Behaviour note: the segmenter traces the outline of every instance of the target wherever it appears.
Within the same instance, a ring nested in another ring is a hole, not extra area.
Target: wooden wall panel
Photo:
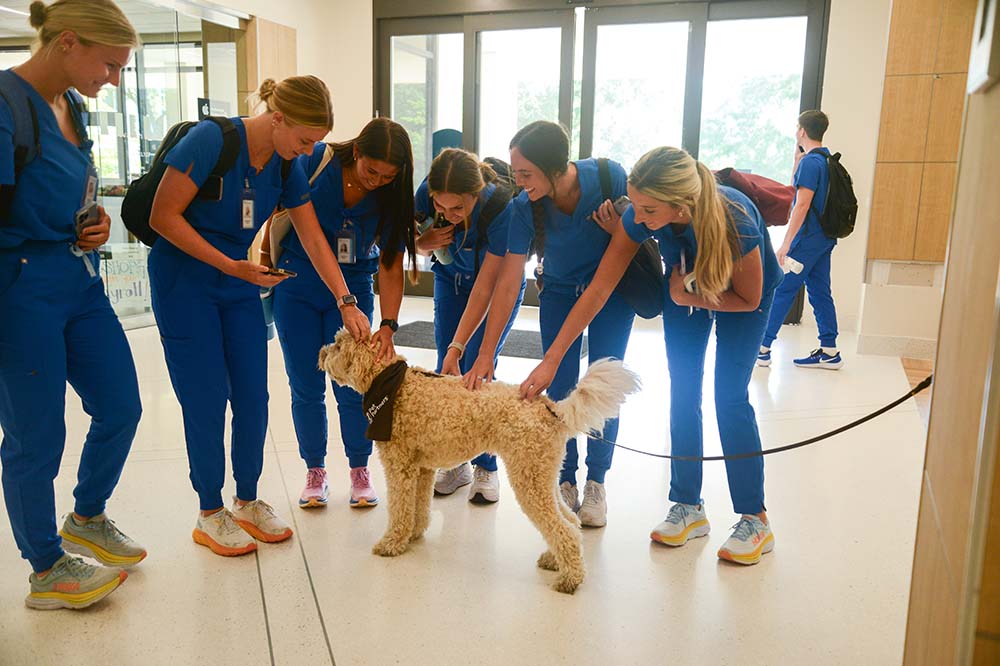
[[[940,18],[942,7],[942,0],[893,0],[886,69],[886,75],[930,73],[934,71],[935,58],[940,31]]]
[[[943,262],[945,258],[949,225],[951,215],[957,164],[953,163],[925,163],[923,171],[913,259],[917,261]]]
[[[253,16],[237,40],[237,61],[238,91],[241,115],[249,115],[252,111],[246,103],[247,97],[256,92],[262,80],[272,78],[278,81],[297,74],[296,33],[294,29]]]
[[[919,163],[884,163],[876,165],[868,249],[868,259],[879,259],[912,260],[919,207],[919,200],[923,165]]]
[[[880,137],[877,154],[877,162],[922,162],[924,157],[931,101],[934,80],[932,74],[921,76],[892,76],[885,79],[880,127]]]
[[[977,637],[975,644],[975,649],[973,666],[997,666],[1000,662],[1000,640],[993,640]]]
[[[926,162],[953,162],[957,160],[965,98],[966,73],[937,75],[933,82],[925,156]]]
[[[943,0],[939,38],[934,69],[937,73],[967,72],[970,56],[971,42],[977,4],[977,0]]]
[[[958,619],[941,614],[932,601],[921,597],[937,589],[942,576],[933,551],[941,550],[951,572],[946,581],[954,597],[959,600],[967,575],[973,494],[987,375],[996,338],[994,311],[1000,265],[1000,225],[988,223],[984,211],[1000,211],[1000,192],[995,175],[1000,171],[1000,134],[996,130],[996,118],[1000,117],[1000,87],[995,87],[984,95],[969,96],[952,224],[935,370],[935,387],[929,421],[921,506],[932,500],[935,512],[921,511],[918,521],[918,540],[929,554],[917,552],[914,560],[904,664],[954,664]],[[936,547],[926,545],[926,538],[937,538]],[[921,661],[920,655],[932,655],[937,661]]]
[[[983,562],[977,625],[977,631],[1000,638],[1000,456],[997,455],[995,463],[989,522],[987,528],[985,555]],[[1000,660],[993,663],[1000,664]]]

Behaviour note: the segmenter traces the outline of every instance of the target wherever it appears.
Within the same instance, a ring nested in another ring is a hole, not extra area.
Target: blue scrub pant
[[[635,314],[633,310],[617,293],[613,293],[603,308],[594,318],[588,328],[589,364],[603,358],[623,359],[627,346]],[[543,351],[547,351],[555,339],[563,323],[582,292],[584,286],[567,290],[561,285],[547,285],[539,296],[540,305],[539,318]],[[548,396],[557,401],[566,397],[578,383],[582,334],[569,347],[547,391]],[[611,466],[614,445],[588,436],[586,463],[587,467],[587,479],[602,483]],[[578,466],[577,439],[573,437],[567,441],[567,450],[559,480],[560,484],[567,481],[575,485]],[[615,418],[607,421],[600,437],[609,442],[616,442],[619,420]]]
[[[456,275],[450,279],[435,273],[434,292],[434,317],[437,358],[436,373],[441,371],[448,346],[452,341],[468,302],[474,282],[471,276]],[[484,321],[467,342],[465,351],[459,364],[462,373],[468,372],[476,360],[484,335],[486,325]],[[522,281],[521,288],[506,326],[499,340],[494,360],[496,366],[500,352],[513,325],[522,302],[526,283]],[[473,464],[489,471],[497,471],[496,456],[484,453],[472,460]]]
[[[806,285],[807,294],[817,321],[820,345],[824,347],[835,348],[837,344],[838,329],[835,307],[831,291],[831,256],[835,244],[829,241],[815,246],[801,244],[793,248],[788,255],[803,264],[803,270],[799,273],[788,272],[776,290],[770,316],[762,344],[768,348],[772,345],[802,284]]]
[[[0,250],[0,425],[3,433],[0,455],[5,503],[17,546],[36,572],[48,570],[63,554],[56,523],[53,481],[58,473],[65,442],[65,397],[67,380],[79,396],[91,422],[78,469],[74,512],[87,517],[101,514],[120,477],[141,413],[136,373],[128,341],[104,291],[103,281],[88,273],[83,258],[71,254],[68,244],[29,242],[16,248]],[[88,254],[97,270],[97,253]]]
[[[257,286],[227,275],[179,250],[162,238],[150,252],[149,265],[153,310],[159,330],[171,381],[182,410],[191,481],[199,497],[200,510],[208,511],[224,506],[222,495],[225,475],[225,422],[227,401],[232,411],[231,460],[238,498],[247,502],[257,499],[257,484],[262,470],[268,406],[266,329]]]
[[[324,467],[327,450],[328,428],[325,400],[327,378],[325,373],[318,369],[319,350],[322,346],[333,343],[335,334],[344,326],[341,314],[334,297],[308,260],[294,255],[286,255],[280,260],[281,267],[297,272],[298,276],[285,281],[274,289],[274,314],[291,391],[293,423],[298,441],[300,455],[308,468]],[[331,381],[338,408],[341,434],[350,468],[367,466],[372,450],[372,441],[364,436],[369,423],[363,412],[361,395],[349,387],[343,387]],[[357,299],[357,306],[371,321],[375,310],[372,275],[355,272],[344,266],[344,276],[349,290]]]
[[[761,451],[761,443],[754,411],[749,401],[748,387],[771,306],[772,294],[766,294],[757,310],[744,313],[714,312],[716,336],[715,397],[716,411],[723,453],[729,455]],[[703,455],[702,408],[702,389],[706,353],[713,319],[707,310],[693,310],[675,305],[668,294],[664,309],[663,320],[670,384],[670,433],[672,454],[695,457]],[[763,458],[756,457],[725,462],[734,511],[743,514],[758,514],[764,510]],[[672,461],[669,500],[695,505],[701,503],[702,462]]]

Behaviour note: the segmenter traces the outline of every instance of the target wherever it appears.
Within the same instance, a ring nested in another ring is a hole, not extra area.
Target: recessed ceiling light
[[[0,11],[16,14],[21,16],[30,17],[29,13],[2,6],[0,6]]]

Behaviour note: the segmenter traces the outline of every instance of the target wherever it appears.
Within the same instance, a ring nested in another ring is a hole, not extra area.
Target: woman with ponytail
[[[348,292],[316,217],[301,163],[282,164],[308,152],[332,129],[333,115],[328,89],[314,76],[296,76],[276,83],[270,78],[262,82],[258,94],[265,111],[248,119],[232,118],[226,131],[236,131],[240,149],[237,159],[215,189],[218,198],[195,198],[212,173],[223,149],[223,127],[208,118],[195,126],[165,155],[166,168],[153,202],[150,225],[161,237],[150,252],[149,267],[153,307],[173,388],[182,409],[191,483],[198,495],[200,509],[193,534],[194,541],[225,557],[256,551],[256,540],[269,543],[287,540],[293,531],[257,493],[267,424],[267,338],[259,287],[272,287],[287,278],[245,258],[257,231],[279,203],[288,210],[294,226],[329,291],[337,297]],[[222,495],[226,469],[224,437],[227,402],[232,412],[231,461],[237,488],[230,511],[225,508]],[[357,339],[368,337],[368,320],[357,311],[346,324]]]
[[[31,56],[24,64],[0,73],[0,333],[0,455],[4,496],[15,543],[32,568],[26,605],[34,609],[84,608],[107,596],[127,578],[123,569],[140,563],[147,551],[123,533],[105,513],[105,506],[118,482],[141,415],[136,373],[129,345],[105,292],[97,250],[109,238],[110,218],[96,200],[98,177],[83,116],[83,96],[95,98],[106,83],[115,86],[139,41],[136,30],[111,0],[61,0],[48,6],[37,1],[30,4],[30,24],[38,31]],[[58,473],[66,439],[65,408],[67,381],[78,394],[91,420],[80,458],[74,506],[57,533],[54,481]],[[97,559],[101,567],[67,555],[67,551]]]
[[[612,225],[598,220],[594,211],[625,194],[626,176],[623,167],[608,160],[609,201],[603,190],[598,159],[569,161],[569,138],[562,125],[540,120],[520,129],[510,142],[511,165],[518,183],[525,189],[513,202],[508,253],[505,258],[477,360],[465,377],[467,387],[475,389],[493,378],[495,352],[515,300],[528,254],[534,251],[543,267],[544,288],[539,291],[539,323],[546,359],[564,321],[592,279],[611,238]],[[561,350],[545,387],[553,400],[561,400],[569,394],[578,382],[582,330],[588,327],[589,362],[608,357],[623,359],[636,312],[617,293],[605,299]],[[581,503],[577,487],[578,451],[575,437],[567,441],[567,450],[559,480],[561,496],[571,509],[578,512],[582,525],[602,528],[606,523],[607,503],[604,482],[611,465],[618,426],[618,418],[608,420],[600,437],[588,437],[586,458],[587,478]]]
[[[650,237],[656,238],[666,266],[671,272],[663,316],[671,394],[670,423],[672,454],[684,456],[702,456],[702,385],[708,339],[714,322],[716,333],[715,402],[722,446],[725,455],[749,454],[762,450],[754,411],[749,402],[748,386],[776,287],[783,278],[757,207],[744,195],[732,188],[717,186],[711,171],[680,148],[662,147],[646,153],[634,166],[627,182],[632,205],[625,213],[591,285],[569,316],[545,358],[522,385],[522,394],[533,398],[547,385],[564,350],[611,293],[641,242]],[[741,517],[718,553],[719,558],[742,564],[755,564],[775,543],[764,508],[763,461],[760,456],[726,462],[733,508]],[[689,539],[709,534],[709,526],[701,496],[702,464],[694,461],[672,461],[669,511],[665,520],[650,533],[653,541],[679,547]],[[605,206],[598,215],[611,220],[614,212]]]
[[[509,184],[501,183],[495,171],[474,154],[460,149],[449,148],[442,151],[433,161],[428,176],[415,193],[415,206],[418,217],[442,218],[449,223],[445,226],[430,226],[416,241],[417,250],[425,253],[446,248],[452,260],[445,265],[435,255],[432,261],[434,280],[434,321],[437,350],[437,371],[458,376],[468,371],[478,356],[485,329],[483,322],[489,308],[507,248],[513,189]],[[484,453],[472,461],[451,469],[438,471],[434,487],[436,495],[450,495],[462,486],[470,484],[469,501],[476,503],[498,502],[499,486],[495,456]],[[522,270],[520,288],[494,354],[495,363],[519,310],[525,287]]]
[[[313,177],[327,154],[328,162],[311,184],[311,196],[321,228],[320,242],[330,251],[333,247],[336,262],[332,267],[338,281],[338,289],[327,289],[323,273],[314,268],[307,237],[296,228],[284,238],[278,267],[297,273],[297,277],[274,291],[274,315],[291,391],[292,415],[300,453],[306,467],[306,483],[298,501],[301,508],[326,506],[329,492],[325,463],[328,434],[325,398],[327,377],[316,365],[320,347],[333,343],[335,334],[342,326],[369,328],[374,312],[373,274],[378,273],[380,322],[374,335],[381,359],[394,356],[393,341],[404,288],[404,253],[408,250],[415,275],[413,229],[413,165],[410,139],[402,126],[385,117],[371,120],[354,139],[336,144],[316,143],[298,162],[306,175]],[[365,435],[368,423],[363,411],[361,394],[331,381],[338,408],[341,434],[349,466],[350,486],[349,505],[354,508],[375,506],[378,502],[367,467],[373,444]]]

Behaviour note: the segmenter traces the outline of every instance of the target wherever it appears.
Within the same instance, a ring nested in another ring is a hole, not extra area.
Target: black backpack
[[[12,139],[14,150],[14,184],[0,186],[0,225],[8,223],[17,182],[25,167],[41,153],[39,124],[37,112],[26,90],[15,74],[7,70],[0,70],[0,95],[9,107],[14,125]],[[70,89],[65,94],[77,134],[82,147],[89,148],[86,130],[88,123],[88,113],[82,96],[74,90]]]
[[[840,162],[841,153],[827,155],[819,148],[811,150],[810,154],[818,154],[826,159],[828,170],[828,185],[824,209],[817,214],[822,229],[826,236],[832,239],[845,238],[853,232],[857,218],[858,204],[853,188],[853,182],[850,175]]]
[[[164,137],[147,172],[131,182],[122,202],[121,217],[128,231],[147,246],[151,247],[160,236],[148,225],[154,198],[158,187],[168,166],[164,160],[169,151],[198,123],[194,121],[183,121],[172,126]],[[208,178],[196,196],[197,199],[216,200],[221,190],[215,183],[223,177],[235,164],[241,149],[239,134],[234,124],[228,118],[211,116],[205,119],[218,125],[222,131],[223,146],[216,164]]]

